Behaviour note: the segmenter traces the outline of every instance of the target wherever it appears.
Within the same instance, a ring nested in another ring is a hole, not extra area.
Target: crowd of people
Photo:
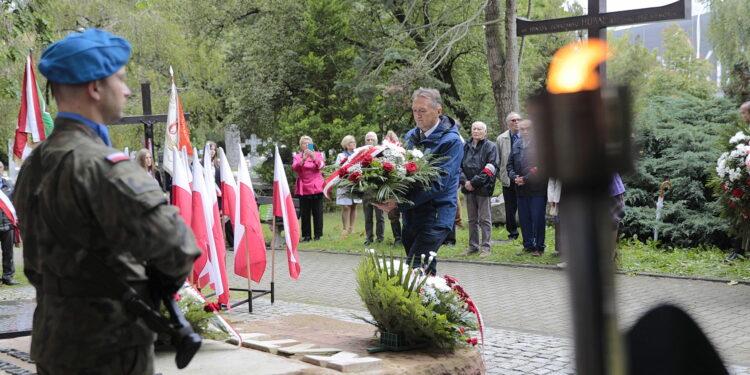
[[[365,246],[384,241],[384,213],[388,215],[395,245],[402,245],[413,260],[415,255],[436,252],[442,244],[455,245],[455,226],[463,227],[461,219],[461,196],[456,190],[462,192],[468,218],[468,242],[463,256],[478,255],[481,259],[492,255],[492,196],[502,195],[504,204],[507,241],[521,240],[518,255],[542,256],[545,251],[545,235],[548,217],[552,219],[556,229],[555,256],[562,254],[560,223],[557,213],[563,190],[559,181],[547,177],[537,159],[533,122],[516,112],[509,113],[506,117],[503,131],[494,142],[488,139],[488,126],[482,121],[473,122],[468,142],[460,135],[458,122],[442,113],[440,93],[436,90],[422,88],[414,92],[412,108],[415,125],[403,138],[405,149],[417,147],[447,157],[443,169],[444,173],[428,192],[410,192],[412,205],[397,205],[392,202],[372,202],[351,197],[341,187],[337,191],[336,204],[341,206],[342,239],[354,233],[357,206],[361,204],[364,217]],[[322,170],[325,165],[322,153],[313,150],[311,137],[303,136],[300,140],[300,149],[294,158],[293,169],[297,174],[295,191],[300,199],[302,228],[302,241],[317,240],[322,236]],[[619,176],[614,174],[611,187],[613,223],[615,238],[620,221],[624,215],[624,186]],[[341,142],[342,149],[334,163],[339,167],[354,151],[358,144],[354,136],[346,135]],[[378,145],[378,135],[374,132],[368,132],[363,139],[365,145]],[[401,143],[394,131],[388,131],[383,142]],[[315,232],[311,237],[310,214],[315,224]],[[501,185],[501,192],[495,193],[496,182]],[[433,224],[430,215],[437,217]]]

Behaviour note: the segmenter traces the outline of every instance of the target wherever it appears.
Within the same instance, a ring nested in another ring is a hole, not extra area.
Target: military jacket
[[[168,205],[159,185],[141,168],[116,149],[107,147],[91,128],[73,119],[59,118],[55,120],[55,129],[45,142],[36,147],[23,165],[17,181],[14,200],[24,241],[24,272],[37,291],[37,308],[34,314],[31,355],[36,360],[49,366],[60,364],[79,364],[83,367],[98,366],[90,362],[99,354],[117,352],[123,348],[151,344],[155,336],[142,319],[126,310],[122,302],[106,295],[107,285],[81,263],[86,252],[95,253],[116,276],[132,284],[145,284],[147,266],[157,270],[171,283],[178,285],[184,281],[200,251],[191,232],[179,216],[176,207]],[[68,285],[80,286],[66,291]]]

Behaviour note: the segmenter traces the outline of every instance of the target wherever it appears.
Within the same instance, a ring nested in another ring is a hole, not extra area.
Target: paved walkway
[[[440,262],[438,269],[440,274],[456,276],[478,305],[488,327],[565,338],[571,336],[571,321],[568,303],[569,293],[566,274],[564,270],[517,267],[498,265],[456,262]],[[667,302],[678,305],[687,311],[700,325],[718,349],[725,361],[746,366],[750,365],[750,285],[730,285],[714,282],[640,276],[627,276],[617,275],[616,279],[618,312],[622,329],[626,329],[653,306]],[[302,271],[299,280],[295,281],[288,276],[285,253],[278,251],[276,262],[276,298],[280,300],[363,310],[364,306],[356,293],[353,270],[360,260],[359,256],[338,253],[300,252]],[[266,288],[270,280],[270,252],[267,270],[260,288]],[[246,286],[245,279],[231,277],[230,284],[234,287]],[[231,270],[231,260],[228,256],[227,268]]]

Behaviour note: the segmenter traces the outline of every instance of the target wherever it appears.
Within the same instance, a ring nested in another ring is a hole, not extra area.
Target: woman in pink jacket
[[[295,155],[293,159],[292,168],[297,175],[294,193],[299,199],[300,205],[302,242],[311,241],[311,236],[310,217],[312,213],[314,225],[314,240],[319,240],[323,233],[323,178],[321,170],[325,165],[323,154],[314,150],[313,141],[311,137],[307,136],[302,136],[299,142],[300,152]]]

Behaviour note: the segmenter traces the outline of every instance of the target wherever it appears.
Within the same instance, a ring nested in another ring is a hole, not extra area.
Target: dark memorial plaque
[[[677,19],[691,18],[691,0],[681,0],[664,6],[606,13],[599,13],[598,9],[592,12],[593,7],[589,4],[589,15],[547,20],[533,21],[522,18],[517,18],[517,35],[520,36],[553,33],[585,29],[602,28],[635,24],[646,23]]]

